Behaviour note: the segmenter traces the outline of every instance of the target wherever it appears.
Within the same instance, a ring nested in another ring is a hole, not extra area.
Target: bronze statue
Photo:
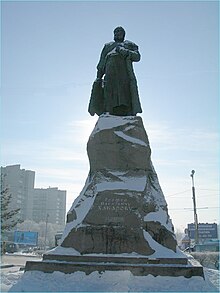
[[[100,115],[106,112],[112,115],[125,116],[129,115],[134,116],[138,113],[142,113],[138,92],[137,83],[133,69],[132,62],[138,62],[140,59],[140,54],[138,50],[138,46],[134,43],[125,39],[125,31],[121,26],[114,29],[114,41],[107,43],[102,50],[100,60],[97,66],[97,78],[93,84],[93,86],[88,111],[92,116],[95,114]],[[105,79],[102,79],[103,75]]]

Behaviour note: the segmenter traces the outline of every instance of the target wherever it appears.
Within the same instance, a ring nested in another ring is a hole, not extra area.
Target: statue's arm
[[[136,62],[140,61],[141,57],[140,53],[139,52],[138,47],[139,46],[135,45],[133,50],[129,50],[129,56],[128,56],[130,60]]]
[[[125,44],[125,48],[124,46],[118,46],[116,49],[116,51],[120,53],[120,54],[126,58],[128,58],[132,61],[137,62],[140,60],[141,56],[139,52],[138,47],[137,45],[133,43],[128,43],[130,44]]]
[[[101,53],[100,59],[98,64],[97,67],[97,78],[100,79],[102,78],[105,72],[104,67],[105,69],[105,65],[106,49],[106,45],[105,45]]]

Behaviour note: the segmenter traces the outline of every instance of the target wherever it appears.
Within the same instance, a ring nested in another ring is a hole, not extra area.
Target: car
[[[19,247],[18,244],[15,243],[10,241],[5,241],[1,242],[1,254],[10,253],[18,252],[19,251]]]

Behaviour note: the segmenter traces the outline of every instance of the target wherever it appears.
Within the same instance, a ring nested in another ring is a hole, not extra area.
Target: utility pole
[[[193,202],[194,216],[195,232],[195,244],[198,244],[199,243],[199,239],[198,224],[198,220],[196,208],[195,190],[194,181],[194,176],[195,172],[196,171],[192,170],[190,175],[192,179],[192,194],[193,198],[192,196]]]

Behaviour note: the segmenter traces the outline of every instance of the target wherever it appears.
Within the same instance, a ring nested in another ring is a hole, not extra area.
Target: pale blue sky
[[[193,168],[197,171],[195,175],[197,206],[209,208],[198,210],[199,222],[218,222],[219,193],[218,144],[218,117],[219,113],[218,100],[218,1],[202,1],[122,1],[104,2],[46,1],[6,2],[2,1],[2,40],[1,44],[2,60],[2,146],[1,165],[20,164],[22,168],[36,170],[36,187],[56,186],[67,191],[67,211],[83,187],[89,170],[89,165],[86,152],[86,143],[98,117],[91,117],[87,111],[91,88],[96,75],[96,68],[103,45],[112,40],[114,27],[121,25],[126,29],[126,38],[138,44],[142,58],[140,62],[134,64],[143,111],[141,115],[149,138],[152,150],[152,159],[168,204],[169,212],[175,227],[183,229],[188,223],[193,221],[193,211],[185,208],[192,208],[190,172]]]

